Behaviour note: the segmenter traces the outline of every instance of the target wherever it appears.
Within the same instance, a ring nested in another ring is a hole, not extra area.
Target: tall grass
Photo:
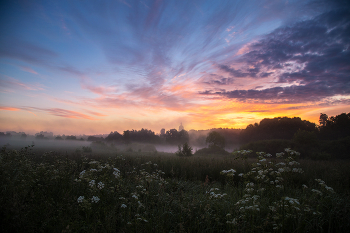
[[[173,155],[158,153],[119,152],[113,155],[84,153],[80,151],[71,154],[51,152],[35,154],[28,147],[21,150],[9,150],[3,148],[0,155],[0,177],[1,193],[0,197],[2,232],[231,232],[259,232],[263,231],[288,232],[347,232],[349,228],[349,177],[348,161],[310,161],[302,160],[297,163],[291,153],[297,153],[288,149],[281,158],[273,158],[265,153],[258,154],[256,159],[243,159],[245,152],[241,151],[234,155],[219,157],[177,157]]]

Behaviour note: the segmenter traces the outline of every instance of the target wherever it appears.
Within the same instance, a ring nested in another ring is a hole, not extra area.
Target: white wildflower
[[[84,170],[79,174],[79,178],[82,178],[84,175],[86,171]]]
[[[92,189],[95,185],[95,180],[91,180],[89,183],[89,185]]]
[[[322,192],[318,190],[314,189],[311,190],[311,191],[316,193],[320,195],[322,195]]]
[[[94,203],[98,203],[100,199],[96,196],[94,196],[91,198],[91,202]]]
[[[104,184],[101,182],[100,181],[97,185],[98,189],[102,190],[104,188]]]
[[[121,208],[127,208],[127,205],[123,204],[122,203]]]
[[[79,196],[77,200],[78,203],[82,203],[84,199],[84,196]]]

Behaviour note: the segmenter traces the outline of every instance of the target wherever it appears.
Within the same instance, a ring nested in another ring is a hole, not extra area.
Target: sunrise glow
[[[0,64],[0,131],[21,131],[31,133],[50,130],[56,134],[94,134],[145,128],[158,132],[162,128],[169,129],[178,127],[181,121],[186,129],[243,128],[264,118],[271,118],[280,116],[297,117],[317,123],[321,112],[330,116],[350,111],[350,73],[349,28],[350,17],[336,1],[314,2],[306,1],[188,1],[118,1],[9,1],[1,7]]]

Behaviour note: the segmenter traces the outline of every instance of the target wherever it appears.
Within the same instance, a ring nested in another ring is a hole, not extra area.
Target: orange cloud
[[[14,111],[18,111],[21,109],[17,108],[9,107],[0,106],[0,110]]]

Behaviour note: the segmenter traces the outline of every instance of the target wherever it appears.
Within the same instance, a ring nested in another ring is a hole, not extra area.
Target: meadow
[[[350,160],[321,161],[298,159],[299,153],[288,148],[274,155],[262,152],[254,153],[248,150],[237,151],[226,156],[206,156],[178,157],[174,154],[154,151],[147,152],[140,150],[125,150],[82,147],[66,152],[57,150],[39,149],[31,146],[20,149],[10,149],[3,147],[0,154],[1,216],[1,232],[8,232],[347,232],[350,227]]]

